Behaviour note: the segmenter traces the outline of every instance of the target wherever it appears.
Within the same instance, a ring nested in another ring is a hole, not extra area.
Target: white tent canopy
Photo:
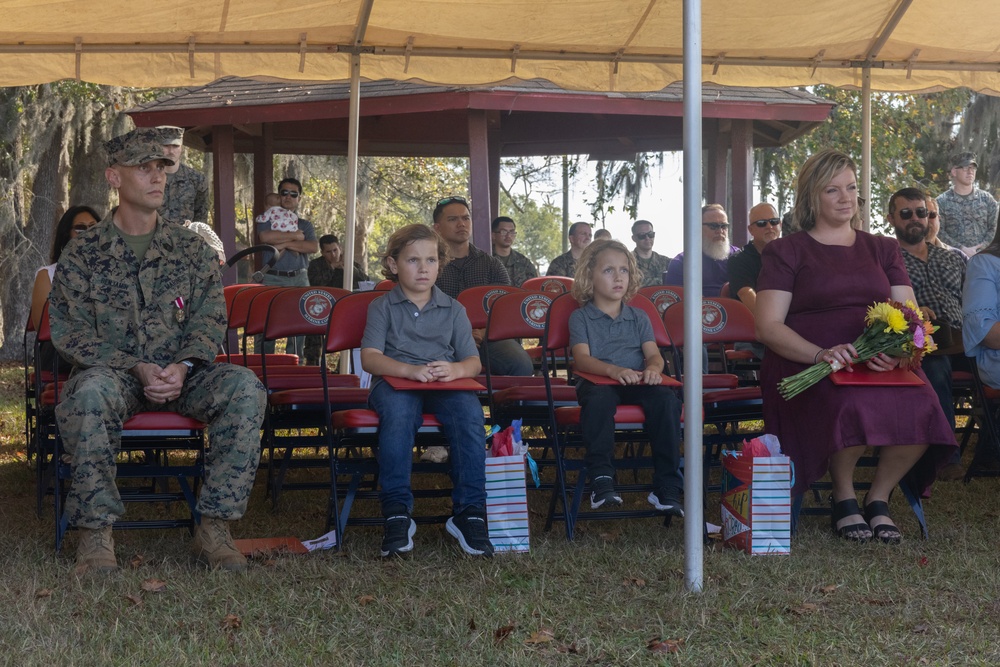
[[[654,91],[683,79],[685,103],[684,160],[685,284],[692,294],[700,294],[701,81],[725,85],[768,86],[827,84],[900,92],[962,87],[1000,95],[1000,3],[996,0],[849,0],[806,2],[799,0],[376,0],[307,0],[283,4],[261,0],[174,0],[154,5],[116,0],[0,0],[5,25],[0,35],[0,85],[23,85],[69,79],[135,87],[174,87],[204,84],[226,75],[310,81],[352,80],[348,161],[356,166],[360,77],[468,85],[543,78],[569,90]],[[686,459],[685,584],[692,591],[702,587],[701,410],[686,410]],[[685,358],[685,404],[701,406],[700,354]],[[700,303],[691,298],[685,302],[685,338],[694,349],[701,340]],[[347,189],[348,231],[353,229],[357,173],[351,168]],[[353,235],[348,235],[345,252],[353,257]]]
[[[347,79],[351,52],[362,54],[362,75],[368,79],[414,79],[453,84],[490,83],[512,78],[545,78],[569,89],[654,91],[682,78],[682,0],[316,0],[288,3],[259,0],[177,0],[156,4],[101,0],[0,0],[5,22],[0,37],[0,84],[19,85],[75,78],[98,83],[134,86],[186,86],[206,83],[225,75],[306,80]],[[870,66],[874,90],[919,91],[965,86],[977,91],[1000,93],[1000,4],[994,0],[846,0],[806,3],[801,0],[701,0],[703,80],[725,85],[784,86],[824,83],[861,87],[863,65]]]

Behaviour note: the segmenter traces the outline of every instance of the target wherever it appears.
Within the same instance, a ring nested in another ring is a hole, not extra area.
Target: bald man
[[[757,277],[761,269],[761,253],[766,245],[781,236],[781,220],[775,208],[768,203],[759,203],[752,208],[749,215],[749,232],[751,239],[741,251],[730,258],[727,267],[731,294],[737,297],[753,312],[755,311]]]

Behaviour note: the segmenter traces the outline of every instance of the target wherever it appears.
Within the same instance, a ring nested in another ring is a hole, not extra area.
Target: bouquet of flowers
[[[865,317],[866,329],[853,344],[858,354],[858,362],[866,361],[881,353],[901,358],[903,367],[918,367],[922,356],[937,349],[930,335],[938,329],[923,318],[923,314],[911,300],[904,303],[889,300],[870,306]],[[839,362],[824,362],[817,363],[794,375],[783,379],[778,386],[779,392],[787,401],[842,367]]]

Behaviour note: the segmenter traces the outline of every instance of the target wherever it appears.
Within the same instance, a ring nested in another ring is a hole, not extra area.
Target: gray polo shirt
[[[273,267],[274,270],[284,272],[299,271],[307,268],[310,259],[308,254],[286,249],[285,251]],[[310,221],[300,218],[298,220],[298,230],[304,233],[304,240],[311,241],[315,241],[316,237],[313,225]],[[269,223],[256,223],[258,233],[267,231],[271,231]]]
[[[361,344],[361,348],[374,348],[396,361],[417,365],[423,365],[433,361],[458,362],[470,357],[479,357],[472,333],[472,328],[464,307],[435,286],[432,287],[431,299],[419,310],[404,294],[397,284],[387,295],[372,302],[369,307],[366,327]]]
[[[569,320],[570,346],[588,344],[591,356],[613,365],[636,370],[645,369],[645,357],[640,348],[645,341],[655,341],[653,330],[648,317],[643,311],[624,304],[618,317],[613,319],[596,307],[592,302],[588,302],[585,306],[572,313]]]

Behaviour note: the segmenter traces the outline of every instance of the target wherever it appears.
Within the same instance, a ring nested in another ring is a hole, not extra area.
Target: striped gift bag
[[[490,540],[496,552],[529,552],[529,533],[525,475],[525,455],[486,457],[486,480],[488,531]]]
[[[788,456],[758,457],[742,456],[737,452],[724,452],[722,457],[723,471],[722,516],[724,544],[752,554],[789,554],[791,533],[791,500],[792,466]]]

